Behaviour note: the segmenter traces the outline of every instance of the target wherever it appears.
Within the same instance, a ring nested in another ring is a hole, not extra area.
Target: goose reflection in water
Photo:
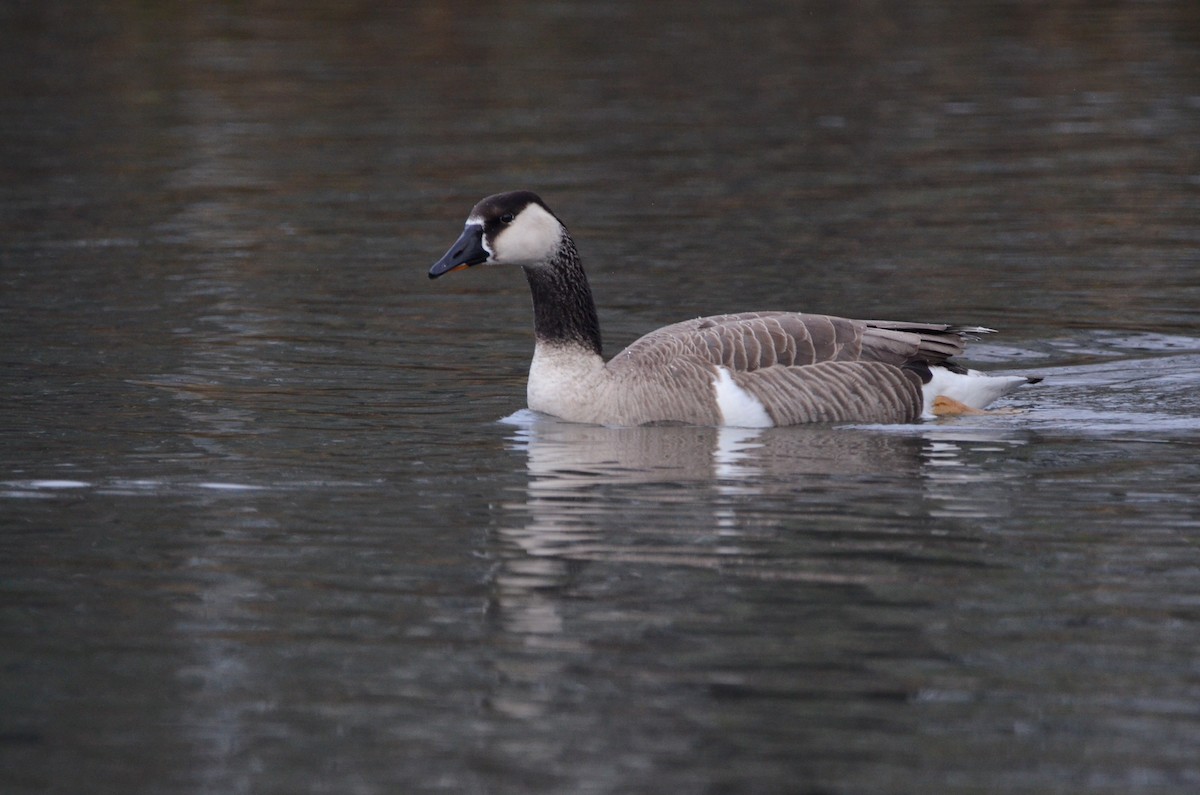
[[[855,514],[867,502],[893,506],[898,497],[927,509],[927,497],[946,498],[955,484],[987,477],[959,459],[963,451],[1024,444],[1010,429],[948,425],[847,427],[826,426],[780,429],[723,428],[682,426],[614,428],[564,422],[523,410],[504,421],[516,429],[509,438],[511,450],[524,453],[529,477],[524,502],[506,504],[507,511],[527,518],[523,529],[506,531],[506,537],[531,558],[652,560],[706,566],[726,566],[743,551],[734,545],[706,543],[712,531],[732,539],[754,531],[754,525],[804,514],[826,515],[842,503],[843,513]],[[687,535],[671,540],[698,542],[666,549],[614,545],[610,527],[629,532],[632,522],[650,523],[653,536],[683,521]],[[751,526],[738,522],[738,508],[746,509]]]
[[[896,582],[898,564],[945,555],[945,534],[933,541],[928,524],[955,512],[955,490],[987,491],[986,471],[965,459],[978,444],[1009,445],[1004,432],[930,425],[907,428],[811,426],[777,429],[710,428],[686,426],[615,428],[567,423],[524,410],[507,419],[510,450],[523,456],[528,478],[521,498],[506,503],[496,532],[498,564],[492,588],[491,616],[512,652],[495,661],[506,685],[493,694],[493,708],[516,715],[535,716],[545,707],[545,686],[573,654],[587,652],[591,640],[574,625],[596,619],[589,611],[602,610],[606,627],[653,623],[657,611],[642,605],[633,616],[619,599],[579,599],[576,592],[616,586],[609,575],[582,574],[586,565],[615,566],[626,572],[662,572],[661,589],[679,567],[708,569],[726,577],[793,582],[798,587],[850,589],[850,601],[871,600],[871,589]],[[1004,510],[1007,495],[981,501],[987,510]]]

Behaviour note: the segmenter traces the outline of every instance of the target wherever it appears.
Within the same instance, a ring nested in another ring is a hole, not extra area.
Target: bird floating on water
[[[991,376],[964,367],[950,359],[963,351],[969,338],[994,331],[980,326],[859,320],[787,311],[747,312],[691,319],[652,331],[606,362],[603,358],[597,310],[576,246],[565,226],[536,194],[526,190],[488,196],[474,207],[457,242],[429,269],[430,278],[481,264],[516,265],[523,269],[532,292],[536,344],[527,384],[528,408],[573,422],[620,426],[671,423],[717,426],[765,427],[821,422],[910,422],[939,414],[977,413],[996,399],[1040,378],[1023,376]]]

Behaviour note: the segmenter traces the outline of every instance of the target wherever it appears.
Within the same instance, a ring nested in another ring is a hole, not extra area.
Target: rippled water
[[[636,4],[241,4],[200,7],[111,2],[84,9],[52,2],[0,8],[0,402],[0,787],[6,792],[715,792],[1192,792],[1200,789],[1200,270],[1200,16],[1194,3]],[[594,283],[609,353],[665,322],[725,310],[779,308],[996,326],[1003,332],[971,346],[973,365],[1045,376],[988,415],[901,426],[610,429],[564,424],[522,409],[531,338],[527,289],[519,273],[481,269],[431,282],[424,277],[480,196],[513,186],[537,189],[572,228]]]

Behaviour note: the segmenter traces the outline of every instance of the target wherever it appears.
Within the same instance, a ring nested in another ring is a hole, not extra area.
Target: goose
[[[460,237],[427,273],[431,279],[485,263],[522,267],[532,294],[536,343],[527,381],[528,408],[571,422],[615,426],[673,423],[709,426],[763,427],[832,422],[888,423],[912,422],[942,413],[976,413],[1001,396],[1042,379],[1024,376],[991,376],[963,367],[950,359],[964,350],[967,340],[994,330],[977,326],[861,320],[788,311],[756,311],[685,320],[648,333],[606,362],[603,358],[600,327],[592,293],[575,244],[563,223],[535,193],[525,190],[489,195],[472,208]]]

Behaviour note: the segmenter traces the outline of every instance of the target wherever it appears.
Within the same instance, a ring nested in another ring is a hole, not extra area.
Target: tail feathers
[[[889,340],[897,343],[900,349],[911,349],[912,343],[916,342],[918,356],[935,364],[941,364],[949,358],[963,353],[967,341],[986,334],[994,333],[995,329],[979,326],[973,326],[869,320],[864,322],[875,341]]]

